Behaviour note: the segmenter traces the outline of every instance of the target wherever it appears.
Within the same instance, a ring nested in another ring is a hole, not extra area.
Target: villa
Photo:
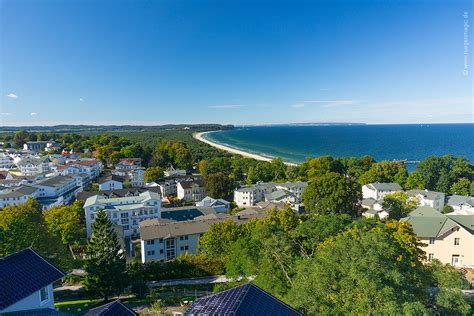
[[[32,184],[32,186],[38,189],[38,193],[36,199],[42,204],[44,209],[48,209],[54,206],[60,205],[64,205],[68,204],[73,201],[75,197],[80,190],[80,188],[77,184],[77,180],[72,176],[65,176],[60,175],[47,178]]]
[[[39,189],[28,185],[23,185],[16,188],[9,188],[0,190],[0,208],[12,205],[17,205],[22,204],[27,202],[29,198],[37,198]]]
[[[376,182],[374,183],[370,183],[363,186],[362,185],[362,189],[363,199],[367,199],[371,198],[377,201],[382,200],[385,196],[385,195],[400,191],[402,191],[402,187],[397,183],[382,183]]]
[[[264,201],[277,203],[281,202],[300,203],[302,194],[305,188],[308,184],[307,182],[297,181],[298,182],[275,183],[271,182],[267,183],[259,183],[248,186],[244,186],[234,191],[234,202],[240,207],[254,206],[259,202]]]
[[[206,192],[203,181],[199,179],[200,180],[182,181],[177,184],[177,198],[186,201],[194,201],[194,202],[202,200],[206,196]]]
[[[422,206],[411,212],[408,217],[401,219],[410,223],[419,240],[426,246],[421,249],[426,252],[428,261],[437,259],[446,264],[451,264],[456,267],[474,267],[474,215],[457,215],[443,214],[429,206]]]
[[[445,204],[445,195],[444,193],[426,190],[411,190],[406,192],[408,197],[412,197],[417,199],[418,201],[418,205],[421,206],[429,206],[440,211],[442,210]]]

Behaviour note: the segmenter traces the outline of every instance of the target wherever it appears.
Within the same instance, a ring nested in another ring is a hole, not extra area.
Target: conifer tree
[[[87,259],[85,264],[85,268],[87,275],[84,282],[85,288],[91,297],[101,297],[107,300],[110,296],[120,294],[126,285],[126,262],[125,255],[118,242],[117,236],[107,215],[102,209],[97,214],[95,222],[92,225],[92,235],[87,246]]]

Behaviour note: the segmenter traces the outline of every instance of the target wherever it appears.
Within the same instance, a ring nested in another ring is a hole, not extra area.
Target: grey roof
[[[202,315],[262,315],[285,316],[301,315],[303,314],[253,284],[248,283],[214,294],[200,298],[194,301],[184,314],[189,316]]]
[[[366,198],[368,199],[363,199],[361,203],[363,205],[361,206],[371,207],[376,203],[378,202],[375,199],[371,198]]]
[[[402,187],[397,183],[384,183],[374,182],[376,183],[371,183],[367,184],[368,187],[380,191],[398,191],[402,190]]]
[[[226,220],[231,220],[235,223],[240,224],[247,222],[250,218],[244,218],[237,216],[233,216],[225,214],[211,214],[204,216],[198,217],[193,220],[185,221],[180,221],[160,222],[160,219],[147,219],[140,222],[140,235],[142,240],[160,239],[164,239],[188,235],[201,234],[209,230],[209,229],[212,224],[224,222]]]
[[[148,191],[154,192],[161,195],[161,189],[158,187],[148,187],[144,188],[130,188],[110,190],[96,191],[85,191],[79,192],[77,196],[77,200],[85,201],[89,197],[97,195],[102,195],[110,198],[121,197],[132,196],[136,196],[143,192]]]
[[[462,226],[472,233],[474,230],[474,215],[449,215],[443,214],[436,210],[428,206],[422,206],[411,212],[408,217],[403,218],[402,221],[408,221],[412,226],[414,231],[419,237],[434,238],[444,235],[457,226]]]
[[[18,252],[9,255],[0,259],[0,310],[4,309],[9,306],[25,298],[48,285],[64,277],[65,273],[50,263],[31,248],[27,248]]]
[[[308,184],[308,182],[300,181],[293,182],[287,181],[289,182],[281,183],[277,184],[277,186],[284,187],[290,189],[292,188],[303,187],[303,188],[307,186]]]
[[[414,196],[421,195],[425,198],[431,200],[443,199],[444,200],[445,193],[433,191],[425,190],[410,190],[406,192],[408,196]]]
[[[99,184],[101,184],[105,183],[109,181],[116,181],[121,183],[125,182],[125,178],[121,176],[113,174],[112,174],[108,176],[100,179],[98,181]]]
[[[47,157],[41,157],[43,158],[37,157],[30,157],[30,156],[24,158],[17,163],[18,166],[25,166],[30,164],[34,165],[38,165],[42,164],[46,159],[47,161]]]
[[[30,195],[37,191],[38,189],[34,187],[26,185],[24,185],[2,194],[0,194],[0,198],[12,198],[21,197],[27,195],[29,196]]]
[[[252,192],[258,190],[266,189],[276,187],[277,184],[273,182],[270,182],[266,183],[259,183],[252,185],[244,186],[240,188],[239,188],[235,191],[242,192]]]
[[[448,197],[447,205],[458,206],[462,204],[467,205],[474,206],[474,197],[469,196],[453,195]]]
[[[196,180],[188,181],[183,181],[179,182],[179,183],[183,189],[188,189],[192,188],[193,185],[199,185],[197,186],[202,187],[204,186],[204,182],[200,179]]]
[[[294,196],[290,192],[280,189],[277,190],[270,193],[265,194],[265,200],[269,201],[280,200],[285,198],[289,196]]]
[[[96,204],[104,206],[109,210],[114,210],[112,209],[121,210],[128,210],[142,207],[143,203],[151,199],[161,200],[161,195],[155,192],[147,190],[136,196],[125,197],[109,198],[102,194],[95,195],[87,198],[84,204],[84,208]]]
[[[70,182],[75,181],[73,177],[67,175],[65,176],[61,175],[57,175],[52,177],[46,178],[36,183],[36,184],[42,186],[55,187],[61,187]]]

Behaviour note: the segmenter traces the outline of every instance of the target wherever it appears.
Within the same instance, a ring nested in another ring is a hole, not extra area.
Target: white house
[[[36,199],[42,204],[44,209],[48,209],[52,207],[52,206],[69,204],[75,197],[80,190],[80,189],[77,185],[77,180],[72,176],[64,176],[60,175],[46,178],[31,185],[39,189]]]
[[[308,184],[307,182],[297,181],[298,182],[275,183],[271,182],[267,183],[259,183],[248,186],[244,186],[234,191],[234,202],[240,207],[254,206],[259,202],[263,201],[272,202],[281,202],[300,203],[303,190]]]
[[[206,195],[206,191],[202,180],[195,180],[191,181],[182,181],[177,184],[177,195],[178,199],[189,201],[194,201],[194,202],[202,200]]]
[[[51,171],[52,163],[48,156],[41,157],[33,156],[24,156],[17,164],[22,176],[35,176],[46,173]]]
[[[107,177],[98,181],[100,191],[112,190],[116,190],[123,189],[123,183],[126,181],[123,177],[115,175],[111,175]]]
[[[440,211],[442,210],[445,204],[445,195],[444,193],[426,190],[411,190],[406,192],[408,197],[412,197],[417,199],[418,201],[418,206],[429,206]]]
[[[371,198],[375,200],[379,200],[383,199],[385,195],[393,193],[402,190],[401,186],[397,183],[381,183],[375,182],[377,183],[370,183],[363,186],[362,185],[362,189],[363,199],[367,199]]]
[[[474,208],[474,197],[469,196],[451,195],[453,196],[448,196],[447,203],[447,205],[450,205],[455,211],[459,211]]]
[[[186,170],[180,169],[176,169],[172,166],[169,167],[169,168],[164,171],[165,178],[166,177],[183,176],[184,176],[187,174]]]
[[[0,302],[0,314],[11,313],[17,313],[14,315],[21,315],[24,313],[30,315],[51,315],[55,312],[54,307],[54,302],[53,283],[64,277],[65,273],[50,263],[31,248],[27,248],[18,252],[9,255],[5,257],[0,258],[0,287],[1,291]]]
[[[26,203],[29,198],[36,198],[38,194],[38,189],[34,187],[27,185],[23,185],[16,188],[8,188],[1,191],[0,196],[0,208],[2,208],[11,205],[17,205],[21,204]]]
[[[91,227],[99,210],[105,210],[113,223],[123,228],[124,236],[127,237],[138,234],[138,226],[140,221],[151,218],[161,218],[161,194],[150,191],[145,191],[136,196],[132,196],[116,198],[112,198],[102,195],[97,195],[87,198],[84,205],[86,224],[87,235],[89,238],[92,232]]]
[[[140,158],[121,158],[115,167],[116,170],[123,171],[128,171],[132,170],[141,169],[142,167],[142,159]]]
[[[474,267],[474,215],[457,215],[443,214],[431,207],[427,206],[422,206],[411,212],[407,217],[402,220],[410,223],[419,240],[424,244],[423,250],[426,254],[428,261],[437,259],[446,264],[451,264],[456,267]]]
[[[64,165],[56,167],[58,173],[63,175],[78,174],[85,174],[89,175],[90,179],[94,179],[97,178],[102,170],[102,166],[99,160],[92,158],[84,158],[79,160],[69,161]]]
[[[230,207],[230,202],[227,201],[223,199],[215,199],[211,197],[208,196],[198,202],[196,202],[196,206],[209,207],[213,208],[217,213],[227,213]]]
[[[131,170],[128,174],[130,181],[132,187],[141,187],[145,185],[144,175],[145,171],[142,169],[133,169],[135,170]]]
[[[13,158],[8,155],[4,153],[0,153],[0,170],[8,170],[13,168],[14,166],[14,162]]]

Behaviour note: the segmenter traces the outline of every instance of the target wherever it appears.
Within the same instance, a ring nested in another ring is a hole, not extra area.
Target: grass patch
[[[104,301],[99,299],[92,300],[86,299],[83,299],[79,300],[73,300],[69,301],[57,302],[55,303],[55,307],[59,309],[60,311],[68,313],[77,314],[81,314],[90,309],[98,306],[102,304]]]

